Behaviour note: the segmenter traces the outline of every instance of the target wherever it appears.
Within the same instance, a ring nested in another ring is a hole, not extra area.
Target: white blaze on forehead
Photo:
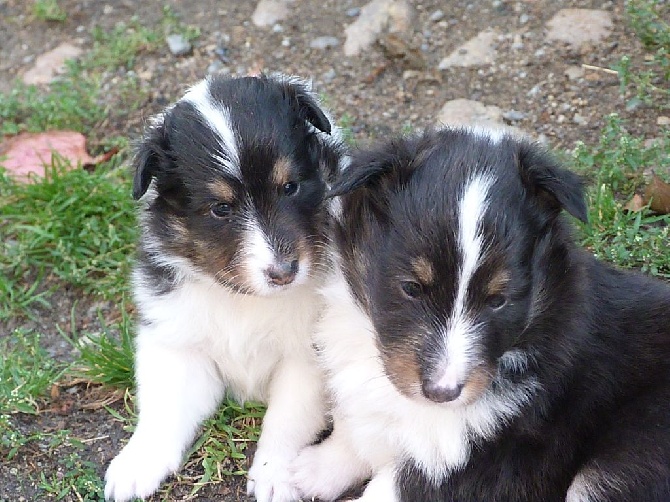
[[[212,153],[212,157],[225,169],[227,173],[240,179],[242,178],[239,162],[239,157],[236,139],[231,120],[229,110],[222,104],[214,102],[210,93],[208,80],[204,80],[189,89],[182,100],[190,102],[204,119],[208,126],[221,140],[217,150]]]
[[[437,367],[437,380],[440,385],[453,387],[464,383],[472,358],[475,354],[475,341],[473,337],[474,324],[467,314],[466,306],[468,286],[484,254],[481,222],[488,206],[487,197],[493,181],[492,176],[484,174],[474,177],[466,185],[458,206],[458,244],[461,260],[457,278],[457,292],[452,311],[443,335],[444,354],[440,355],[442,359]]]

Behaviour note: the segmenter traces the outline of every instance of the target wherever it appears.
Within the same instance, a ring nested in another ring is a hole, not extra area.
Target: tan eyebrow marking
[[[498,269],[493,275],[487,285],[487,294],[490,295],[499,294],[503,292],[509,282],[511,277],[509,271],[504,269]]]
[[[209,189],[219,200],[227,202],[233,201],[235,197],[234,191],[230,184],[224,181],[220,180],[216,180],[208,184]]]
[[[431,285],[434,280],[434,270],[431,262],[425,257],[420,257],[412,260],[411,265],[414,272],[421,283],[425,285]]]
[[[292,171],[292,165],[291,160],[285,157],[282,157],[277,160],[273,166],[272,173],[272,178],[275,185],[280,186],[292,181],[291,177]]]

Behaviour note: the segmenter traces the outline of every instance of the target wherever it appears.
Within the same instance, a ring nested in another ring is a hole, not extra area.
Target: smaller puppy
[[[394,139],[374,149],[357,153],[331,193],[340,196],[341,208],[335,231],[338,267],[325,289],[328,307],[317,337],[334,402],[334,432],[323,443],[305,448],[293,464],[294,482],[302,495],[334,500],[347,488],[372,476],[361,500],[420,502],[667,502],[670,498],[670,287],[663,282],[607,266],[576,246],[561,209],[585,222],[587,214],[580,180],[534,144],[501,133],[462,129],[447,129],[408,139]]]
[[[306,83],[294,78],[262,76],[236,79],[217,77],[206,79],[188,90],[184,97],[154,120],[137,152],[133,196],[142,199],[139,254],[134,276],[134,293],[140,317],[136,346],[136,367],[139,422],[130,442],[111,463],[106,474],[105,498],[121,501],[151,495],[166,476],[180,468],[183,453],[192,440],[200,423],[214,411],[226,392],[241,401],[258,400],[269,404],[255,458],[249,473],[248,491],[262,502],[296,500],[286,467],[301,448],[313,441],[324,425],[322,380],[312,347],[313,324],[322,306],[318,296],[328,221],[322,197],[341,160],[341,143]]]

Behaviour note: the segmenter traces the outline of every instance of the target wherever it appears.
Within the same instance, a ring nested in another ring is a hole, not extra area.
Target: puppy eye
[[[410,298],[415,299],[421,296],[423,292],[423,288],[421,284],[417,282],[411,281],[402,281],[401,284],[401,288],[405,295]]]
[[[210,214],[217,218],[224,218],[229,216],[232,212],[232,206],[228,203],[221,202],[213,204],[210,208]]]
[[[489,296],[486,300],[488,307],[494,310],[499,310],[507,304],[507,299],[504,295],[500,294],[495,294]]]
[[[299,183],[295,182],[288,182],[283,185],[282,188],[283,195],[288,196],[292,196],[296,194],[298,192],[299,188]]]

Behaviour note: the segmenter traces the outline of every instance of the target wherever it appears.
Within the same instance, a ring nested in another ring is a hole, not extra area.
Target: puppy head
[[[194,86],[176,103],[154,120],[140,146],[135,160],[134,197],[140,198],[147,194],[145,248],[160,248],[155,254],[168,254],[174,263],[181,263],[214,278],[220,283],[238,292],[265,295],[305,282],[320,260],[325,219],[323,197],[327,182],[335,173],[340,155],[340,143],[330,135],[332,125],[305,83],[293,78],[261,76],[235,79],[216,77],[207,79]]]
[[[478,131],[447,129],[406,140],[395,140],[374,150],[354,154],[340,181],[333,187],[333,195],[342,195],[343,212],[338,231],[338,240],[343,253],[347,279],[373,320],[386,373],[399,390],[410,397],[440,403],[471,404],[483,394],[499,371],[522,371],[524,366],[524,332],[531,319],[546,307],[546,289],[551,287],[550,274],[560,283],[569,267],[569,234],[558,216],[562,208],[581,220],[586,220],[586,209],[579,177],[557,166],[553,159],[534,145],[506,135]]]

